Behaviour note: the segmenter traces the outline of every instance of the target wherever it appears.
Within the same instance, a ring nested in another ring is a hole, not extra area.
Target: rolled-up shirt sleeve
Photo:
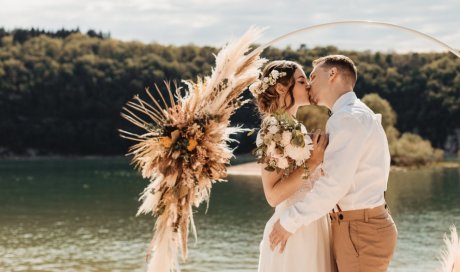
[[[346,195],[353,183],[354,178],[363,150],[363,144],[368,134],[368,130],[362,122],[350,113],[344,112],[340,112],[332,116],[327,125],[327,131],[329,134],[329,143],[325,151],[323,167],[325,174],[316,181],[312,190],[301,200],[292,205],[281,214],[280,221],[281,224],[288,232],[293,233],[302,225],[308,224],[320,218],[332,210],[341,198]]]

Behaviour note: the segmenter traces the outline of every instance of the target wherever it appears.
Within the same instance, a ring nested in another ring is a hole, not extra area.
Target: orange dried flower
[[[193,151],[196,147],[198,143],[195,139],[189,139],[187,149],[189,152]]]
[[[166,148],[170,148],[172,144],[172,142],[171,138],[167,137],[160,137],[159,141],[160,141],[162,145]]]

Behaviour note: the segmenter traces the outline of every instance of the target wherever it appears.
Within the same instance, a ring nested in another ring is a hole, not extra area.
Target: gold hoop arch
[[[301,33],[303,33],[318,29],[330,28],[341,25],[364,25],[381,26],[400,30],[404,32],[411,33],[423,38],[436,44],[442,47],[450,52],[456,56],[460,58],[460,52],[456,50],[452,47],[445,43],[429,35],[413,29],[395,24],[383,22],[362,20],[347,20],[343,21],[337,21],[310,26],[298,29],[276,38],[258,47],[251,52],[250,55],[256,54],[260,54],[263,50],[270,46],[291,36]]]

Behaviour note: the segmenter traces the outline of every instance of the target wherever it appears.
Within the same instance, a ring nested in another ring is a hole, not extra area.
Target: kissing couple
[[[354,90],[357,79],[357,69],[352,60],[344,55],[330,55],[313,60],[313,69],[308,78],[300,65],[292,61],[271,61],[264,68],[259,80],[250,87],[255,102],[262,117],[262,125],[257,137],[257,145],[260,150],[261,173],[264,193],[269,204],[276,210],[266,225],[261,243],[258,272],[332,272],[387,271],[396,247],[397,229],[386,204],[384,194],[387,188],[390,166],[390,156],[387,137],[381,124],[381,115],[375,113],[356,97]],[[319,105],[327,107],[331,114],[324,133],[318,130],[309,135],[306,128],[295,119],[298,108],[307,105]],[[305,138],[298,140],[299,130]]]

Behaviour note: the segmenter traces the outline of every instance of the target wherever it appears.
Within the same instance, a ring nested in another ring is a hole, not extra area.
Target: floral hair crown
[[[249,90],[250,90],[254,97],[256,97],[261,94],[267,90],[269,86],[272,86],[276,84],[277,79],[287,75],[287,73],[285,72],[278,72],[280,71],[273,69],[268,76],[261,79],[256,80],[254,83],[249,86]]]

